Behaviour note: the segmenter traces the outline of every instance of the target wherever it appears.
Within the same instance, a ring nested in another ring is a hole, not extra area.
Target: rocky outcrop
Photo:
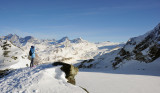
[[[4,69],[6,70],[0,70],[0,78],[1,78],[7,75],[12,71],[8,69]]]
[[[153,61],[160,57],[160,42],[159,44],[160,40],[160,24],[158,24],[153,30],[141,36],[137,37],[131,38],[121,50],[118,54],[118,55],[115,59],[112,65],[114,66],[112,67],[116,67],[119,64],[124,60],[132,60],[130,59],[137,60],[143,62],[144,62],[148,63]]]
[[[67,82],[72,84],[75,85],[76,83],[75,78],[75,74],[76,76],[79,70],[78,68],[70,64],[69,64],[62,62],[55,62],[51,65],[55,66],[62,65],[61,69],[64,73],[65,72],[66,77],[65,75],[65,77],[68,81]],[[88,90],[80,86],[82,89],[86,91],[86,93],[89,93]]]
[[[65,71],[66,76],[65,77],[68,81],[67,82],[72,84],[75,85],[76,83],[74,76],[75,78],[75,74],[76,76],[79,70],[78,69],[78,68],[73,66],[73,65],[61,62],[56,62],[51,65],[55,66],[62,65],[61,69],[64,73]]]
[[[95,60],[93,59],[88,59],[90,60],[85,60],[82,62],[77,64],[78,66],[76,67],[81,68],[90,68],[94,65],[91,63]]]

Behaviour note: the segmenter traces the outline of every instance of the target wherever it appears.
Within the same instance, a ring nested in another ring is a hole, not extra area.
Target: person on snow
[[[35,47],[33,46],[31,46],[29,53],[30,57],[31,55],[31,60],[30,67],[33,67],[34,65],[35,52]]]

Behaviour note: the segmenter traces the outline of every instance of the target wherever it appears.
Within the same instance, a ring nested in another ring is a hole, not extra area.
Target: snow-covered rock
[[[160,24],[158,24],[154,29],[150,31],[143,35],[136,37],[132,38],[129,40],[128,41],[124,47],[122,48],[118,54],[118,55],[115,59],[115,63],[114,61],[113,66],[115,66],[122,62],[124,60],[137,60],[139,61],[149,63],[147,62],[152,62],[158,58],[160,57],[160,47],[159,43],[160,39]]]
[[[0,40],[0,69],[2,70],[8,68],[6,69],[13,68],[17,68],[26,67],[26,64],[29,64],[28,55],[21,49],[13,45],[10,41],[4,40]]]
[[[66,76],[65,77],[68,81],[67,82],[72,84],[75,85],[76,84],[75,77],[77,74],[79,70],[78,69],[78,68],[70,64],[65,63],[61,62],[55,62],[51,65],[56,66],[61,65],[62,66],[61,69],[64,73],[65,71]]]

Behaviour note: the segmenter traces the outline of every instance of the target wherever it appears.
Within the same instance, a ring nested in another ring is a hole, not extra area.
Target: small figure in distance
[[[31,46],[29,53],[30,57],[31,55],[31,60],[30,67],[34,67],[34,63],[35,53],[35,47],[33,46]]]

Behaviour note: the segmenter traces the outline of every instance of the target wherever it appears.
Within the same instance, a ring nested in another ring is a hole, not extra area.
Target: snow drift
[[[11,93],[9,92],[18,93],[76,93],[86,93],[83,89],[78,86],[73,85],[69,83],[67,83],[67,81],[65,78],[65,73],[60,70],[60,66],[56,67],[53,67],[52,64],[45,64],[47,65],[42,65],[38,66],[35,68],[28,68],[18,69],[13,71],[8,75],[2,78],[0,78],[0,87],[1,85],[0,92],[3,93]]]

